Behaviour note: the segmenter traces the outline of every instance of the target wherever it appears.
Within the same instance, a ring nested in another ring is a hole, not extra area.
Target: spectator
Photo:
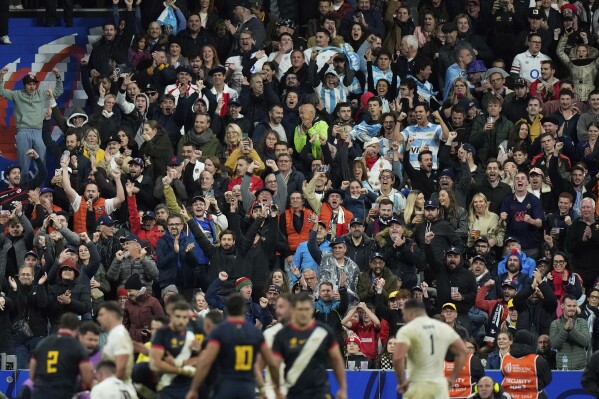
[[[534,336],[548,335],[550,331],[550,325],[555,318],[555,314],[557,303],[555,295],[548,282],[544,280],[541,272],[537,269],[534,273],[532,282],[522,285],[514,298],[514,305],[518,313],[517,330],[527,329]]]
[[[552,370],[556,370],[556,352],[552,350],[551,343],[548,335],[544,334],[538,337],[537,342],[537,349],[536,353],[544,358],[547,362]]]
[[[154,317],[164,316],[164,312],[161,305],[156,298],[149,295],[146,289],[142,284],[139,274],[132,274],[125,283],[124,287],[128,293],[128,299],[125,305],[123,316],[123,324],[127,329],[133,341],[142,343],[147,342],[150,338],[150,332],[149,328]]]
[[[557,349],[556,357],[558,370],[582,370],[586,365],[586,349],[591,343],[589,331],[586,321],[582,318],[577,316],[577,302],[576,298],[570,295],[566,295],[561,302],[561,307],[564,315],[551,323],[550,333],[550,337],[553,347]]]
[[[137,273],[140,277],[142,283],[147,289],[151,290],[153,282],[159,278],[159,271],[153,259],[148,254],[146,248],[142,248],[140,239],[132,233],[120,239],[123,249],[116,252],[113,260],[107,272],[107,276],[109,280],[115,283],[121,288],[131,275]]]

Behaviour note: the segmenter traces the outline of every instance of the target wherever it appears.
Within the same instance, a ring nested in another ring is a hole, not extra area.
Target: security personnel
[[[547,395],[544,389],[552,380],[551,370],[546,360],[535,353],[534,344],[534,339],[530,332],[523,330],[519,330],[514,337],[514,342],[510,348],[510,353],[504,356],[501,366],[501,370],[504,377],[502,385],[506,392],[514,399],[534,398],[541,399],[547,399]]]
[[[469,353],[461,372],[453,385],[449,390],[450,398],[466,399],[472,394],[474,385],[483,377],[485,373],[484,368],[479,358]],[[444,362],[444,372],[446,377],[450,376],[454,368],[454,361],[452,353],[448,353]]]
[[[511,399],[509,395],[505,393],[504,389],[503,389],[499,383],[495,382],[490,376],[485,376],[480,379],[478,383],[474,385],[474,393],[468,399]]]

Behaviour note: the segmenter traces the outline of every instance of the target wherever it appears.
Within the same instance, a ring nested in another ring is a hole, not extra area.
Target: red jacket
[[[155,249],[157,244],[158,239],[164,234],[159,232],[156,224],[150,231],[142,229],[141,222],[138,213],[135,194],[131,196],[127,196],[127,200],[129,216],[129,220],[132,232],[140,238],[140,240],[148,240],[151,246]]]
[[[503,298],[498,299],[494,300],[486,300],[485,298],[488,291],[490,287],[482,286],[479,290],[476,296],[475,301],[475,306],[481,310],[485,311],[491,316],[496,305],[500,304],[504,305],[503,310],[502,321],[506,320],[508,313],[508,309],[506,304]]]
[[[149,294],[143,294],[134,301],[129,299],[125,302],[125,306],[123,316],[123,324],[128,330],[132,340],[138,342],[147,342],[150,338],[149,332],[147,335],[142,334],[142,330],[149,330],[152,319],[156,316],[164,316],[164,311],[158,300]]]

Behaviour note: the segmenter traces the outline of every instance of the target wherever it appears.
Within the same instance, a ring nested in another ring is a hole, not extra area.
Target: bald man
[[[317,116],[315,107],[311,104],[305,104],[299,107],[299,114],[301,123],[294,128],[294,139],[292,142],[296,154],[300,154],[305,145],[311,145],[311,154],[314,159],[320,159],[322,152],[321,146],[326,145],[328,134],[328,125],[326,121],[322,120]],[[320,136],[311,143],[310,142],[311,138],[316,135]]]
[[[478,388],[478,392],[470,398],[481,399],[506,399],[510,398],[503,390],[500,385],[494,381],[491,377],[485,376],[480,379],[477,385]],[[497,388],[499,392],[495,392],[494,384],[497,384]]]

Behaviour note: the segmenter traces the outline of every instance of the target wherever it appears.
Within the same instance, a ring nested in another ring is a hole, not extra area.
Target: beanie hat
[[[128,297],[128,293],[126,289],[122,287],[117,290],[117,297]]]
[[[69,258],[60,264],[58,271],[59,275],[61,275],[60,274],[64,268],[70,268],[74,270],[75,276],[77,278],[79,274],[78,268],[74,261],[70,258]]]
[[[141,290],[143,285],[142,284],[139,274],[135,273],[130,276],[126,281],[124,285],[124,288],[128,290],[130,289],[135,290]]]
[[[510,257],[515,256],[517,257],[519,261],[520,267],[522,267],[522,253],[516,248],[512,248],[511,253],[507,255],[506,262]]]
[[[240,277],[242,278],[238,278],[235,283],[235,288],[236,292],[239,292],[241,289],[247,285],[253,286],[251,285],[253,285],[250,279],[246,277]]]
[[[168,293],[174,293],[178,294],[179,292],[177,288],[174,284],[170,284],[172,285],[169,285],[163,289],[162,289],[161,293],[161,297],[163,297]]]
[[[355,343],[356,344],[361,348],[361,339],[356,335],[350,335],[346,340],[345,344],[346,346],[351,342]]]

